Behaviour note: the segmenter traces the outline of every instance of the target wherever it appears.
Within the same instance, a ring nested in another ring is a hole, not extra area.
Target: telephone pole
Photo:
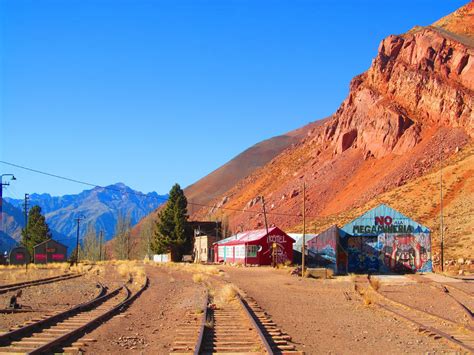
[[[27,193],[25,193],[24,198],[24,202],[23,206],[24,208],[24,216],[25,230],[24,241],[25,247],[27,247],[28,239],[28,206],[29,194]]]
[[[85,218],[84,216],[80,216],[80,217],[75,218],[75,220],[77,224],[77,228],[76,243],[75,263],[77,267],[78,262],[79,250],[79,237],[80,221],[84,219]]]
[[[266,212],[266,208],[265,201],[263,196],[261,196],[263,209],[264,219],[265,226],[267,238],[268,238],[268,225]],[[275,267],[275,243],[272,243],[272,266]]]
[[[444,272],[444,233],[443,228],[444,230],[443,221],[443,188],[442,171],[443,167],[442,156],[442,142],[441,140],[440,147],[440,237],[441,259],[441,271]]]
[[[302,213],[303,221],[303,227],[302,246],[302,272],[301,276],[304,277],[305,271],[305,236],[306,228],[305,209],[305,202],[306,198],[305,197],[306,193],[305,188],[305,182],[303,182],[303,209]]]
[[[10,176],[12,181],[16,180],[15,176],[12,174],[1,174],[0,177],[0,230],[3,231],[3,188],[10,185],[10,183],[8,182],[3,183],[3,177],[6,176]]]

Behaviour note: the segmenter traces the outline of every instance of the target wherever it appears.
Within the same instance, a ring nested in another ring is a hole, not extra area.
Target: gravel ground
[[[271,315],[273,320],[285,331],[293,337],[299,348],[309,354],[333,353],[342,354],[378,354],[382,351],[386,353],[430,353],[448,351],[453,351],[445,342],[436,340],[420,334],[412,325],[396,318],[372,306],[365,306],[353,290],[352,284],[346,277],[343,281],[329,280],[301,279],[291,275],[285,270],[276,270],[269,268],[243,268],[223,267],[227,274],[228,279],[255,299]],[[346,299],[344,292],[348,293],[351,300]]]
[[[28,287],[22,289],[22,294],[18,301],[25,310],[33,309],[35,312],[5,314],[0,313],[0,331],[6,331],[13,326],[21,324],[30,319],[46,314],[51,311],[68,309],[77,304],[84,302],[93,298],[97,295],[98,291],[94,281],[84,277],[81,277],[72,279],[43,285]],[[11,296],[18,291],[14,291],[0,295],[0,308],[6,308]]]
[[[382,294],[392,300],[400,302],[447,319],[456,322],[464,323],[466,320],[466,315],[455,301],[440,290],[428,284],[414,284],[410,285],[382,285],[379,290]]]
[[[155,266],[147,266],[146,271],[150,281],[149,287],[142,294],[125,312],[114,317],[84,337],[84,338],[97,340],[93,342],[87,342],[83,349],[89,354],[168,354],[176,333],[176,329],[182,322],[185,313],[202,307],[203,297],[203,288],[193,282],[190,273],[181,272]]]

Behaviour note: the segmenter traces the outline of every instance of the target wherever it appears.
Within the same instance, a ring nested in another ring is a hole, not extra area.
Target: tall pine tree
[[[30,210],[28,216],[28,221],[26,230],[22,228],[22,243],[27,249],[31,256],[33,254],[33,247],[42,242],[52,238],[52,235],[43,215],[42,215],[40,206],[34,205]]]
[[[170,253],[173,260],[180,260],[183,253],[189,246],[192,241],[186,235],[185,231],[187,222],[187,200],[179,184],[175,184],[171,189],[169,193],[169,198],[165,207],[159,212],[156,227],[155,237],[152,245],[153,251],[159,254]]]

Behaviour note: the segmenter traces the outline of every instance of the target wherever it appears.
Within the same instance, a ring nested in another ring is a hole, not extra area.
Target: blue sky
[[[168,0],[0,0],[1,41],[0,114],[0,155],[2,160],[102,185],[123,182],[138,190],[166,193],[175,181],[185,187],[207,174],[250,146],[264,139],[281,134],[333,113],[347,94],[350,79],[368,68],[381,40],[388,35],[402,33],[417,25],[427,25],[464,4],[468,1],[429,0],[386,2],[381,1],[223,0]],[[48,192],[55,195],[80,192],[84,186],[34,174],[0,164],[0,173],[16,173],[18,180],[5,192],[6,196],[21,197],[26,192]]]

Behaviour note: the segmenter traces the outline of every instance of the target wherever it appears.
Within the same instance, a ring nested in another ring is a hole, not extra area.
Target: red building
[[[293,258],[293,243],[296,241],[277,227],[268,228],[268,234],[266,229],[262,229],[242,232],[230,237],[214,243],[214,253],[216,262],[236,263],[247,265],[271,265],[274,257],[276,263],[292,262]]]

